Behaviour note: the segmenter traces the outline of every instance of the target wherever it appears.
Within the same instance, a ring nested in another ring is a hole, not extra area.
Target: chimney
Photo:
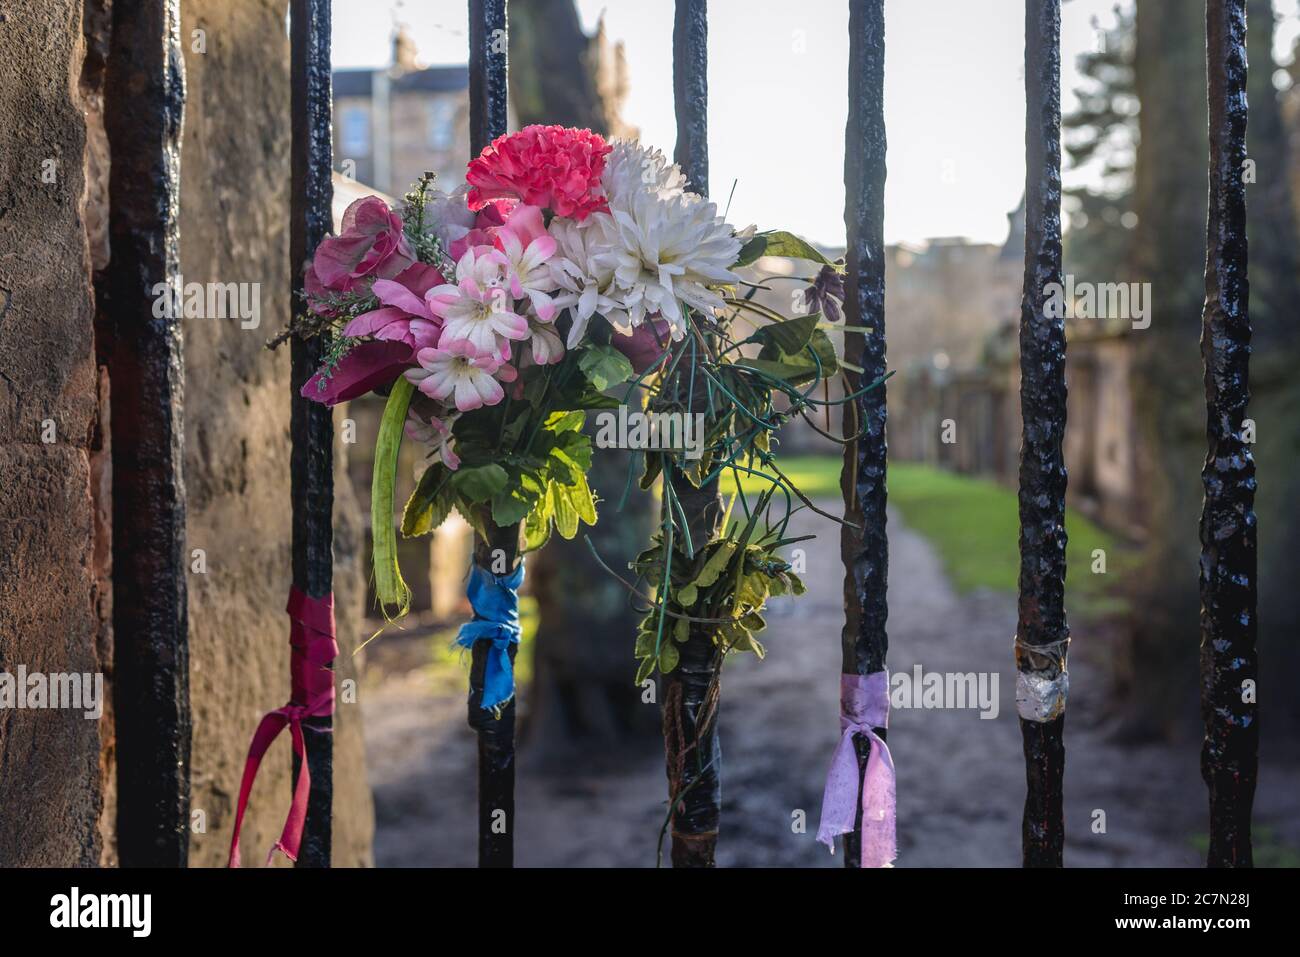
[[[392,65],[389,73],[395,77],[403,74],[421,69],[421,65],[418,61],[418,51],[416,45],[404,25],[399,24],[395,29],[392,42]]]

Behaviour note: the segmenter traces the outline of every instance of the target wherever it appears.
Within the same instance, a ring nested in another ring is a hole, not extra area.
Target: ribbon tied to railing
[[[478,641],[490,642],[484,674],[484,684],[481,705],[484,710],[495,710],[513,697],[515,689],[510,647],[520,641],[521,629],[518,608],[519,590],[524,579],[524,565],[523,560],[509,575],[498,576],[477,564],[472,564],[467,589],[467,596],[474,614],[473,619],[462,626],[455,641],[459,645],[470,649]]]
[[[286,609],[291,619],[291,698],[289,704],[264,715],[254,733],[247,757],[239,793],[229,858],[229,867],[240,867],[240,833],[252,786],[263,757],[273,741],[286,726],[290,729],[294,752],[299,760],[299,770],[290,807],[281,836],[266,856],[269,865],[277,849],[292,861],[297,861],[303,833],[311,785],[302,723],[305,718],[332,715],[335,702],[334,673],[329,665],[338,654],[332,593],[316,600],[293,586]],[[326,729],[308,728],[316,733]]]
[[[846,674],[841,675],[841,737],[833,756],[826,783],[817,839],[834,851],[834,837],[853,832],[860,793],[862,817],[861,868],[888,867],[896,857],[896,780],[892,757],[886,743],[874,730],[888,728],[889,705],[887,669],[866,675]],[[859,733],[870,741],[870,751],[865,768],[860,770],[853,739]]]

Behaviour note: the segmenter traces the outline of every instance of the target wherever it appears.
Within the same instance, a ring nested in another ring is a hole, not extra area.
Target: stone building
[[[464,65],[422,67],[418,61],[414,43],[403,29],[394,35],[392,63],[380,69],[340,69],[333,73],[335,167],[343,174],[393,196],[402,196],[425,170],[437,172],[440,186],[449,191],[464,182],[465,159],[469,152],[468,68]]]

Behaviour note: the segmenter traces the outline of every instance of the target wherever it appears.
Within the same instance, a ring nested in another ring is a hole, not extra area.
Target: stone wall
[[[103,456],[90,258],[84,221],[86,129],[79,79],[83,57],[81,0],[6,0],[0,15],[0,671],[102,673],[112,658],[105,577],[108,552],[104,524],[97,521],[96,482]],[[0,708],[0,866],[64,866],[97,864],[104,849],[98,825],[111,781],[109,755],[112,719],[90,720],[74,709],[20,710]]]
[[[182,155],[181,258],[184,281],[260,282],[261,324],[247,330],[236,320],[188,319],[185,324],[186,458],[189,548],[204,548],[207,573],[190,575],[189,589],[193,738],[193,808],[205,811],[207,832],[193,835],[190,859],[195,866],[224,864],[246,748],[261,714],[288,701],[288,619],[283,610],[291,580],[289,485],[289,370],[287,346],[272,353],[264,345],[287,321],[289,306],[289,54],[282,3],[274,0],[182,0],[181,38],[185,48],[188,93]],[[362,752],[359,707],[341,694],[335,720],[334,864],[349,867],[369,864],[373,814]],[[358,644],[363,590],[357,505],[346,471],[346,446],[336,446],[335,594],[342,654],[337,662],[340,682],[357,678],[353,651]],[[288,733],[274,745],[259,774],[244,827],[245,859],[253,865],[280,835],[291,789]]]
[[[183,280],[258,283],[261,322],[245,329],[237,319],[185,319],[187,547],[203,550],[202,569],[189,577],[193,809],[199,812],[189,854],[193,866],[224,865],[244,755],[260,715],[288,700],[288,621],[283,609],[289,586],[288,354],[263,347],[288,319],[289,56],[283,0],[181,0],[188,94],[182,148],[181,260]],[[83,39],[83,0],[6,0],[0,14],[0,671],[103,672],[111,700],[109,382],[96,363],[92,270],[105,265],[105,148],[99,116],[107,0],[85,3],[89,44]],[[113,716],[88,721],[78,711],[0,709],[0,866],[114,864]],[[362,625],[361,524],[341,445],[336,480],[336,598],[341,654],[335,741],[334,864],[369,865],[373,813],[363,759],[359,710],[350,691]],[[259,862],[282,828],[290,793],[291,749],[286,734],[264,761],[245,826],[246,861]]]

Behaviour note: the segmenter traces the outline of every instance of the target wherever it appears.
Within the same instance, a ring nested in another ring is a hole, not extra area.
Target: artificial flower
[[[459,238],[451,242],[447,248],[447,252],[453,260],[458,260],[469,247],[479,245],[493,246],[497,231],[504,225],[517,201],[505,199],[499,199],[488,203],[474,215],[473,227]]]
[[[450,251],[452,244],[463,238],[476,224],[477,218],[475,212],[469,209],[467,203],[468,187],[467,183],[449,194],[439,190],[431,190],[425,201],[425,220],[434,224],[433,233],[444,251],[451,255]],[[452,255],[453,260],[460,257]]]
[[[638,374],[644,373],[658,362],[669,345],[671,330],[670,324],[657,316],[635,328],[630,336],[615,335],[611,339],[611,345],[626,356],[631,362],[634,372]]]
[[[339,236],[327,237],[320,242],[313,258],[314,281],[332,291],[348,291],[368,276],[392,278],[417,261],[414,252],[405,234],[402,218],[379,197],[371,196],[354,201],[344,213]]]
[[[434,414],[424,414],[416,408],[414,399],[409,409],[404,431],[408,438],[422,443],[429,447],[431,456],[435,456],[451,470],[456,471],[459,467],[461,460],[452,447],[452,426],[457,416],[456,412],[442,416]]]
[[[602,137],[588,130],[555,126],[530,125],[516,133],[497,138],[470,162],[465,179],[471,186],[468,196],[469,209],[478,210],[495,198],[515,198],[526,204],[550,209],[556,215],[581,221],[593,212],[607,208],[600,181],[610,147]]]
[[[831,265],[822,267],[813,281],[803,292],[805,308],[810,312],[819,312],[829,321],[833,323],[838,322],[842,316],[841,308],[845,295],[845,279],[844,274]]]
[[[563,359],[566,350],[564,344],[555,328],[552,324],[543,321],[531,320],[529,325],[531,352],[533,362],[538,365],[544,365],[557,363]]]
[[[627,208],[634,193],[648,190],[663,199],[685,192],[686,178],[680,167],[669,162],[661,151],[630,141],[621,140],[612,142],[602,179],[605,194],[612,208]]]
[[[509,263],[504,253],[490,247],[481,246],[468,249],[456,265],[456,284],[445,284],[431,289],[424,298],[431,312],[443,321],[439,347],[445,350],[458,342],[466,342],[475,353],[495,353],[504,362],[510,357],[509,340],[521,340],[529,337],[527,318],[515,312],[509,297],[506,273]]]
[[[593,225],[601,234],[593,243],[593,263],[614,271],[608,295],[620,308],[606,316],[617,331],[627,336],[650,315],[658,313],[670,323],[674,340],[685,336],[687,320],[679,305],[679,301],[711,317],[724,307],[722,299],[712,287],[740,280],[730,269],[739,255],[741,244],[732,228],[718,215],[716,205],[688,192],[663,199],[648,190],[632,195],[627,209],[612,208],[609,214],[596,214]]]
[[[499,403],[504,397],[504,391],[496,376],[507,382],[516,378],[513,368],[503,363],[496,352],[476,350],[468,340],[454,340],[446,347],[426,348],[419,350],[415,357],[420,367],[407,370],[404,374],[425,396],[442,401],[453,400],[458,411],[465,412]]]
[[[599,239],[599,232],[593,228],[591,219],[582,224],[557,218],[550,224],[550,232],[558,243],[557,253],[547,264],[558,292],[553,301],[557,308],[568,308],[572,319],[567,339],[567,348],[575,348],[582,342],[592,315],[607,315],[618,307],[604,292],[614,277],[612,268],[603,267],[593,261],[594,250],[590,241]]]
[[[527,298],[542,321],[549,322],[554,319],[556,308],[549,294],[558,288],[547,264],[557,249],[556,239],[547,234],[540,209],[534,206],[519,205],[494,235],[496,248],[505,256],[507,263],[506,277],[511,295],[517,300]]]
[[[333,367],[321,369],[306,382],[299,392],[303,397],[330,407],[390,384],[414,362],[415,351],[410,344],[402,341],[368,341],[355,344]]]

